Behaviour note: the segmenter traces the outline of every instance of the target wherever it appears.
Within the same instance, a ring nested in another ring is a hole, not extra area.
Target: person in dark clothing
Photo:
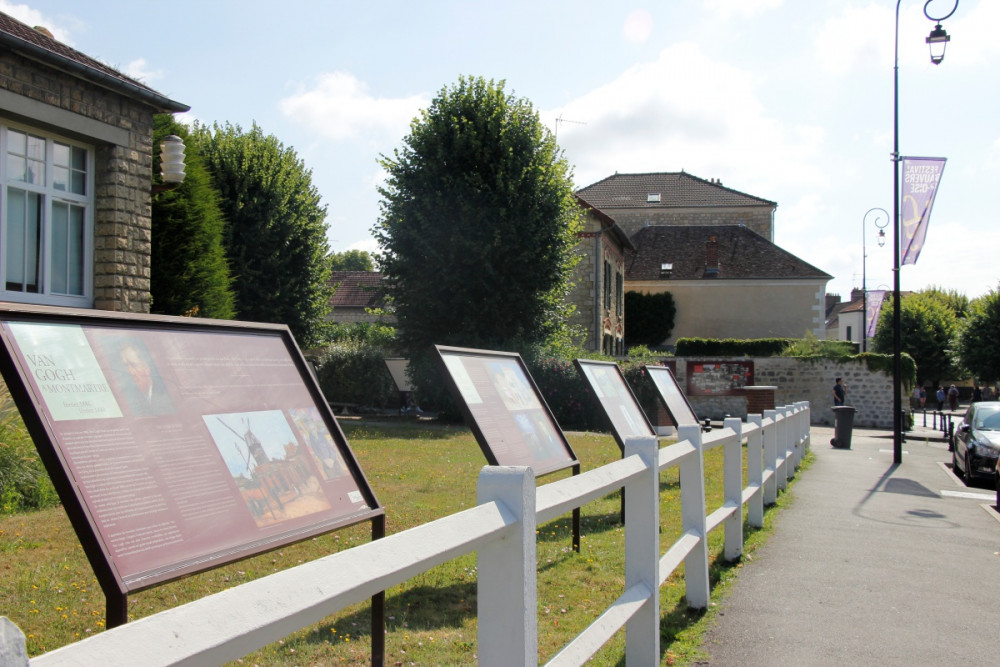
[[[841,377],[837,377],[833,388],[834,406],[841,406],[845,405],[846,393],[846,385],[844,385]]]

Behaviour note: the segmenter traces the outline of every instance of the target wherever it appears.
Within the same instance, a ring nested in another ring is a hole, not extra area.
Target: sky
[[[39,0],[21,4],[0,0],[0,10],[29,24],[46,26],[57,39],[134,77],[168,97],[191,107],[179,120],[257,125],[295,151],[308,169],[327,209],[331,250],[377,250],[370,231],[379,219],[380,157],[402,147],[411,122],[441,90],[465,75],[505,81],[506,92],[529,101],[557,140],[573,170],[574,187],[584,187],[616,173],[685,172],[776,203],[775,243],[832,276],[826,290],[848,298],[852,288],[892,289],[892,227],[879,248],[876,207],[890,212],[893,205],[893,71],[895,5],[891,0],[665,0],[646,2],[579,0],[263,1]],[[916,264],[900,269],[903,291],[939,286],[973,298],[998,287],[1000,276],[1000,227],[990,208],[1000,161],[1000,39],[1000,2],[963,0],[943,26],[952,37],[943,64],[931,65],[925,38],[934,25],[924,14],[925,0],[901,0],[899,14],[899,143],[902,156],[947,157],[924,247]],[[932,0],[926,10],[937,18],[952,12],[956,0]]]

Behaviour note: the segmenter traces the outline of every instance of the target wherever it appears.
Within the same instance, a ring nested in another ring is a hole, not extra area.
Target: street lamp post
[[[898,75],[899,11],[901,0],[897,0],[895,15],[894,75],[894,143],[891,157],[893,165],[893,220],[894,224],[893,303],[893,456],[895,465],[902,462],[902,417],[901,378],[902,374],[901,353],[900,276],[900,165],[901,157],[899,153],[899,79]],[[950,39],[940,23],[950,17],[957,9],[959,0],[954,0],[954,5],[950,12],[940,17],[931,16],[928,12],[928,8],[935,0],[926,0],[923,10],[926,17],[937,24],[926,39],[931,52],[931,62],[936,65],[943,61],[945,48]]]
[[[874,213],[873,222],[878,229],[877,240],[879,247],[883,247],[885,243],[885,233],[884,228],[888,225],[889,219],[889,215],[884,209],[878,207],[867,210],[863,218],[863,263],[862,282],[863,304],[861,325],[862,333],[862,341],[861,352],[867,352],[867,333],[868,329],[867,322],[868,315],[867,298],[866,265],[867,254],[866,249],[866,234],[867,224],[870,216]]]

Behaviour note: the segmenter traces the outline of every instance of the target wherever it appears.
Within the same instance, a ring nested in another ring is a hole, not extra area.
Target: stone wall
[[[90,143],[95,149],[94,184],[94,308],[106,310],[132,312],[149,312],[151,221],[152,135],[153,107],[9,52],[0,53],[0,89],[24,99],[20,113],[0,108],[0,113],[18,122]]]
[[[754,384],[775,386],[775,405],[782,406],[805,400],[810,402],[812,423],[833,425],[832,388],[837,377],[842,377],[847,387],[847,404],[856,408],[854,423],[858,426],[892,429],[892,376],[883,372],[870,372],[863,361],[840,363],[828,360],[810,361],[786,357],[732,357],[734,361],[754,361]],[[746,399],[742,396],[716,396],[712,397],[690,396],[689,400],[699,418],[721,419],[728,415],[746,419]],[[687,358],[677,358],[677,378],[681,388],[686,390]],[[723,361],[727,359],[713,357],[713,361]]]

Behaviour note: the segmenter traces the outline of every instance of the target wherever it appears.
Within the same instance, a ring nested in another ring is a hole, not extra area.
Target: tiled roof
[[[671,276],[662,280],[698,280],[712,277],[717,280],[788,279],[800,278],[831,279],[830,275],[787,252],[742,225],[713,225],[709,226],[651,226],[642,228],[631,237],[637,250],[626,270],[626,280],[633,281],[661,280],[661,264],[672,263]],[[706,274],[706,254],[708,243],[714,237],[717,243],[718,269],[717,277]]]
[[[332,307],[377,308],[383,305],[386,288],[385,281],[381,273],[368,271],[332,271],[329,283],[335,287],[335,291],[329,302]]]
[[[181,112],[190,110],[187,105],[171,100],[140,82],[127,76],[119,71],[60,42],[44,33],[0,12],[0,47],[5,47],[26,57],[56,68],[133,98],[137,98],[161,111],[168,112]]]
[[[616,174],[578,190],[577,194],[598,209],[637,208],[659,209],[674,208],[775,207],[777,203],[725,187],[719,182],[698,178],[682,171],[669,173]],[[659,201],[651,201],[649,195],[659,195]]]

